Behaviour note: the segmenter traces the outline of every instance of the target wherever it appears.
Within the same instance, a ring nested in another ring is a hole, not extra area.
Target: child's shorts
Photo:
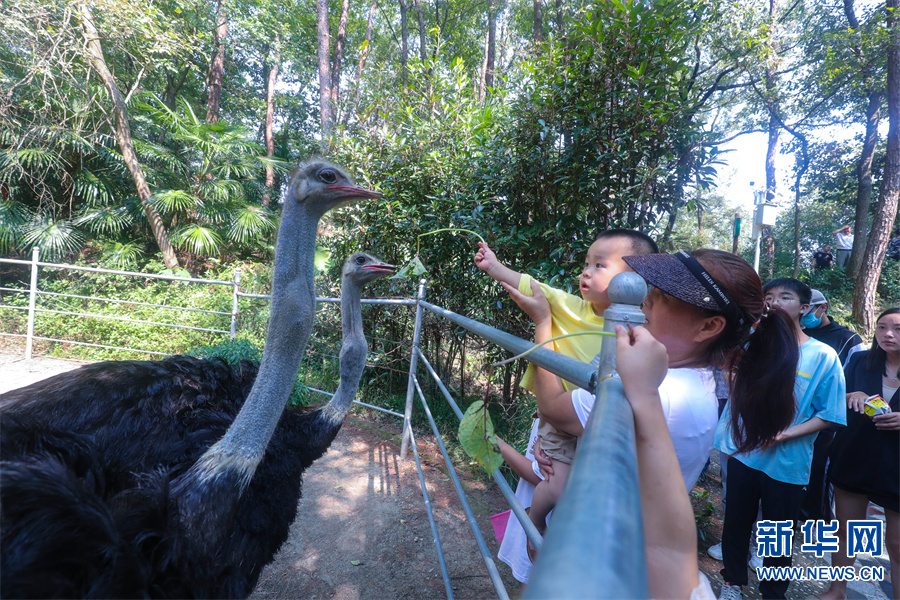
[[[567,464],[571,464],[573,460],[577,443],[577,436],[565,433],[558,430],[541,418],[538,430],[541,441],[540,447],[550,459]]]

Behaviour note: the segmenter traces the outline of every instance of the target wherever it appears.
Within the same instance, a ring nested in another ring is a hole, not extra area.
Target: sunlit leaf
[[[493,424],[486,406],[483,401],[476,401],[469,406],[460,424],[458,432],[460,443],[467,454],[481,465],[490,476],[504,462],[499,452],[498,439],[495,433]]]
[[[415,278],[428,272],[428,270],[420,260],[418,256],[416,256],[406,265],[402,268],[393,276],[389,279]]]
[[[178,247],[185,248],[196,254],[212,255],[217,254],[220,250],[223,242],[218,233],[211,229],[198,224],[190,224],[176,230],[171,235],[173,243]]]

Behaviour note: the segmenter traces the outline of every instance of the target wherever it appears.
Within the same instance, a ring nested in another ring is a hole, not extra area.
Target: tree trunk
[[[766,95],[764,99],[770,115],[768,129],[768,143],[765,163],[766,185],[766,203],[775,203],[777,179],[776,178],[775,159],[779,135],[779,127],[776,116],[778,109],[778,105],[776,97],[777,75],[776,64],[774,60],[770,58],[767,67],[765,78],[765,91]],[[776,22],[777,0],[770,0],[769,4],[770,20],[770,30],[767,43],[771,46],[773,56],[775,52],[774,28]],[[765,240],[767,257],[769,261],[769,278],[773,277],[774,265],[774,238],[771,233],[771,228],[765,228],[770,232]]]
[[[81,2],[78,8],[80,14],[82,29],[91,64],[100,77],[111,96],[115,121],[113,125],[117,141],[124,161],[134,181],[149,224],[163,256],[166,267],[170,269],[178,268],[179,264],[172,247],[165,227],[159,214],[150,202],[151,195],[150,190],[135,152],[131,135],[127,107],[113,76],[107,67],[100,42],[99,34],[93,21],[93,16],[87,3]]]
[[[542,0],[534,0],[534,9],[533,32],[534,42],[537,44],[543,41],[542,5]]]
[[[794,259],[793,264],[792,277],[796,279],[798,277],[800,268],[800,210],[801,184],[802,178],[809,166],[808,143],[806,137],[801,135],[797,132],[792,130],[791,133],[801,141],[801,157],[796,171],[795,188],[794,217],[793,233],[794,251]]]
[[[478,82],[479,82],[478,89],[477,99],[480,104],[484,102],[486,95],[488,62],[489,42],[489,31],[485,32],[483,59],[480,70]]]
[[[495,62],[496,44],[495,40],[496,36],[496,17],[493,0],[488,0],[488,36],[486,52],[485,81],[485,99],[491,95],[491,90],[494,86],[494,78]]]
[[[406,0],[400,0],[401,35],[401,54],[400,58],[401,66],[401,75],[404,86],[408,84],[408,25],[407,8]]]
[[[216,12],[216,25],[214,33],[214,55],[210,67],[208,78],[209,95],[207,113],[206,118],[207,122],[215,122],[219,120],[220,103],[224,77],[225,47],[225,40],[227,36],[227,0],[218,0]]]
[[[340,81],[342,66],[343,52],[346,35],[346,29],[349,16],[349,0],[342,0],[338,29],[335,44],[334,57],[332,65],[331,102],[333,110],[337,110],[340,98]]]
[[[166,74],[166,89],[164,97],[164,104],[171,110],[175,112],[177,95],[180,90],[183,86],[190,70],[187,66],[181,73],[177,80],[167,69]],[[166,139],[166,130],[161,130],[157,136],[157,142],[162,145]]]
[[[856,169],[857,175],[857,193],[854,226],[854,242],[847,268],[847,277],[854,279],[858,276],[865,250],[865,242],[868,232],[868,216],[873,187],[872,164],[878,140],[878,130],[881,114],[880,110],[884,95],[883,89],[872,83],[874,78],[870,73],[865,76],[867,97],[866,120],[866,130],[864,136],[864,143]],[[843,0],[844,12],[851,29],[856,30],[860,27],[855,11],[853,0]],[[852,49],[861,62],[866,63],[860,47]]]
[[[334,114],[331,96],[330,42],[329,11],[328,0],[316,0],[317,16],[317,53],[319,80],[320,122],[324,138],[328,138],[332,133],[334,121]],[[323,141],[323,145],[327,145],[327,142]]]
[[[879,90],[873,90],[868,95],[868,101],[866,111],[866,128],[863,147],[856,167],[857,179],[857,191],[854,227],[854,243],[849,262],[847,274],[848,278],[856,278],[859,273],[865,251],[865,242],[868,232],[868,222],[869,210],[872,199],[873,184],[872,165],[879,137],[878,130],[881,114],[880,110],[883,99],[883,92]]]
[[[889,125],[884,173],[872,227],[867,240],[865,253],[856,282],[852,306],[853,315],[867,337],[874,330],[876,289],[884,261],[892,224],[896,218],[900,191],[900,33],[894,13],[899,0],[887,0],[886,5],[888,10],[887,27],[890,37],[887,52],[887,94]]]
[[[274,47],[270,53],[270,60],[267,85],[265,129],[265,137],[266,153],[269,158],[274,157],[274,133],[273,129],[274,119],[274,99],[281,58],[280,37],[276,34],[274,42]],[[263,196],[263,206],[270,206],[271,194],[274,183],[274,169],[272,165],[266,164],[266,190]]]
[[[669,211],[668,219],[662,240],[660,246],[663,251],[669,248],[671,236],[677,219],[678,207],[673,204]]]
[[[373,35],[373,22],[374,16],[377,6],[377,0],[373,0],[370,5],[368,15],[365,42],[361,50],[358,64],[358,68],[354,83],[354,90],[353,111],[349,110],[349,107],[343,111],[342,123],[346,128],[351,112],[354,112],[359,103],[360,91],[360,85],[365,66],[371,47]]]
[[[186,67],[182,71],[177,80],[170,72],[166,71],[166,90],[164,100],[165,105],[171,110],[174,111],[176,107],[176,99],[178,93],[185,83],[187,75],[189,74],[190,68]]]
[[[420,44],[420,55],[423,66],[427,61],[428,57],[427,52],[427,34],[421,2],[421,0],[415,0],[415,5],[417,10]]]
[[[556,24],[560,36],[564,34],[563,24],[564,26],[563,15],[563,5],[562,0],[556,0]]]
[[[367,27],[365,41],[365,45],[361,53],[358,67],[357,84],[361,81],[362,76],[367,58],[370,51],[373,37],[373,22],[374,16],[377,6],[377,0],[373,0],[370,5],[367,21]]]

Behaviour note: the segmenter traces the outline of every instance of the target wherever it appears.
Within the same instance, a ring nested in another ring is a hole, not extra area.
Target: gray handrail
[[[646,566],[635,450],[633,415],[619,379],[607,379],[600,386],[598,401],[582,436],[560,501],[554,510],[553,517],[525,594],[525,599],[647,598]]]

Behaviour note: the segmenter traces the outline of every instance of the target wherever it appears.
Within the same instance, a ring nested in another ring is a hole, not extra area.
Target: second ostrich
[[[127,361],[94,365],[0,396],[0,524],[3,540],[0,588],[3,596],[38,597],[244,597],[250,594],[261,570],[284,541],[300,494],[300,475],[330,444],[351,401],[341,393],[322,409],[302,415],[282,413],[311,327],[314,301],[311,272],[316,223],[325,210],[354,198],[373,197],[378,194],[352,185],[338,168],[319,162],[302,165],[292,181],[280,232],[273,286],[273,304],[266,350],[257,376],[249,364],[233,371],[220,363],[177,356],[160,362]],[[367,277],[391,271],[388,264],[363,270]]]

